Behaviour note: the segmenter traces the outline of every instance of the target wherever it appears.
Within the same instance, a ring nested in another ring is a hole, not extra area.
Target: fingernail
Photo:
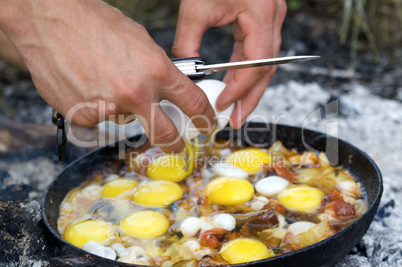
[[[223,105],[221,109],[218,111],[223,111],[230,107],[233,103],[228,103],[224,105]]]
[[[165,145],[161,144],[157,145],[161,150],[167,154],[172,154],[170,153],[178,154],[183,153],[183,152],[185,149],[185,145],[183,140],[181,138],[179,142],[177,145],[173,146],[171,144],[167,145]]]
[[[201,134],[208,134],[210,133],[215,129],[216,125],[216,121],[212,121],[214,122],[209,126],[211,127],[205,128],[200,128],[198,129]]]
[[[246,118],[242,120],[241,119],[240,126],[239,128],[243,126],[245,123],[246,122]]]
[[[246,120],[247,119],[242,119],[244,120],[238,121],[238,122],[235,126],[234,122],[233,125],[231,122],[231,126],[233,129],[237,129],[236,130],[241,128],[244,124]]]

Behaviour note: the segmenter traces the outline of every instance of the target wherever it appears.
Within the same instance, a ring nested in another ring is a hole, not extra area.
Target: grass
[[[375,59],[379,60],[380,51],[392,50],[394,48],[401,47],[402,41],[402,0],[337,0],[333,1],[323,0],[287,0],[289,11],[297,11],[307,9],[311,10],[313,16],[330,16],[338,21],[336,34],[340,45],[348,45],[350,48],[350,66],[353,70],[356,67],[357,55],[360,50],[369,49],[372,53]]]
[[[375,59],[378,60],[380,56],[380,51],[399,47],[402,42],[402,1],[398,0],[337,0],[339,6],[340,4],[342,11],[339,15],[338,34],[340,44],[342,45],[349,42],[350,46],[351,68],[355,69],[357,58],[358,49],[370,49],[373,54]]]

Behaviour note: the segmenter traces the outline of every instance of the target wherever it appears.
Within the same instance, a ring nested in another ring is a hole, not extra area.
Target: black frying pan
[[[369,203],[369,208],[365,214],[347,228],[331,237],[320,242],[293,252],[259,261],[235,265],[239,266],[332,266],[340,260],[357,244],[368,229],[376,213],[383,190],[381,173],[375,163],[363,152],[349,143],[326,135],[322,133],[290,126],[256,123],[248,123],[239,131],[224,130],[218,133],[217,139],[228,139],[234,136],[245,144],[262,144],[268,146],[279,139],[287,148],[295,148],[301,151],[314,149],[318,151],[325,151],[331,163],[342,166],[346,169],[362,184],[366,191],[366,199]],[[110,260],[93,255],[70,244],[61,238],[57,230],[57,220],[59,212],[59,206],[66,194],[73,188],[78,186],[86,180],[93,171],[104,169],[109,162],[118,160],[118,151],[123,142],[114,145],[101,148],[86,155],[72,163],[60,173],[49,187],[43,199],[42,206],[43,220],[52,239],[62,250],[66,257],[73,257],[73,264],[92,264],[98,266],[133,266],[133,265]],[[131,138],[132,143],[145,138],[141,135]]]

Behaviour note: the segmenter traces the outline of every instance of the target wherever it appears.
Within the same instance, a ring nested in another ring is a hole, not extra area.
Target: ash
[[[283,29],[282,56],[291,55],[314,54],[323,55],[321,60],[279,67],[276,75],[249,120],[261,122],[261,114],[271,122],[305,127],[327,133],[348,141],[367,153],[378,165],[384,177],[384,192],[378,212],[368,231],[359,244],[344,258],[339,260],[337,266],[402,266],[402,184],[401,180],[402,166],[402,83],[401,48],[383,52],[384,60],[375,62],[368,51],[360,52],[355,71],[348,68],[349,49],[338,45],[334,32],[334,23],[329,20],[316,22],[310,14],[300,12],[286,17]],[[27,73],[8,69],[2,71],[5,65],[0,59],[0,261],[0,266],[68,266],[91,265],[82,259],[69,258],[50,243],[44,236],[40,212],[40,200],[51,180],[70,162],[94,148],[84,149],[70,146],[65,164],[57,161],[55,142],[55,127],[50,124],[50,109],[38,95]],[[225,62],[229,59],[233,41],[226,30],[214,29],[207,32],[200,51],[207,63]],[[152,30],[151,34],[162,47],[169,51],[173,41],[174,29]],[[107,130],[116,141],[122,136],[113,135],[117,128],[112,123],[93,129],[78,129],[82,135],[95,141],[100,131]],[[135,122],[129,127],[132,135],[143,131],[139,124]],[[221,78],[223,74],[217,74],[211,78]]]

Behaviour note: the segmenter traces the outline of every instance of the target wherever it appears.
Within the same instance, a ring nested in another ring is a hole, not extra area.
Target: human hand
[[[215,114],[204,93],[189,79],[178,70],[160,47],[153,40],[142,26],[124,16],[121,12],[99,0],[29,1],[14,1],[0,0],[0,28],[4,31],[23,57],[24,61],[41,96],[67,119],[81,126],[90,127],[104,120],[112,120],[118,123],[126,123],[136,118],[141,122],[151,142],[159,146],[166,152],[180,152],[184,147],[184,143],[172,121],[168,118],[159,105],[160,101],[165,99],[175,104],[189,117],[196,115],[198,119],[192,120],[196,127],[203,133],[213,129]]]
[[[181,0],[179,15],[175,40],[172,52],[175,57],[197,57],[203,34],[209,28],[232,24],[235,42],[232,55],[230,61],[237,61],[259,59],[276,57],[279,55],[281,40],[281,27],[286,14],[286,2],[282,0],[207,0],[203,1],[193,0]],[[231,126],[236,129],[243,125],[247,116],[254,110],[272,78],[276,70],[275,66],[228,71],[223,80],[228,85],[217,100],[217,108],[222,111],[236,101],[235,108],[231,117]]]

